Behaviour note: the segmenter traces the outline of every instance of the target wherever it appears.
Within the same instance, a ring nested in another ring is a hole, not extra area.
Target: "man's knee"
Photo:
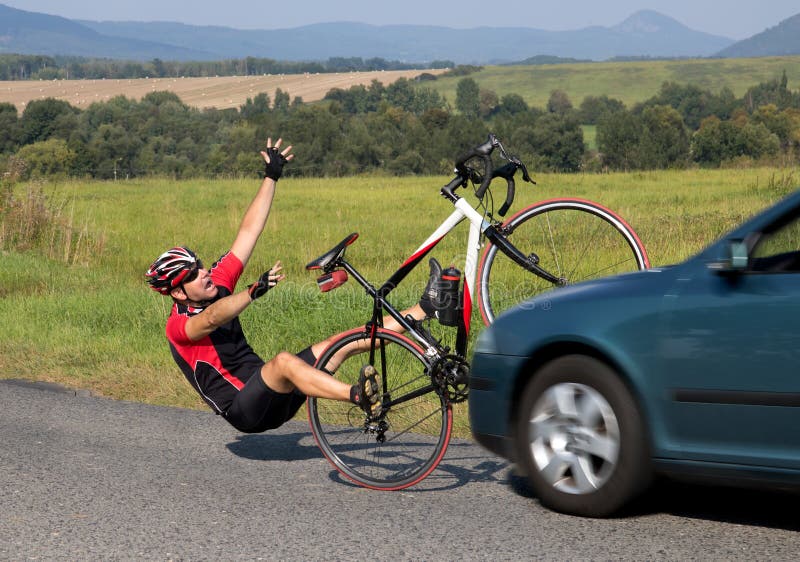
[[[295,355],[286,351],[280,351],[273,359],[280,372],[289,379],[292,372],[297,368],[298,364],[303,362]]]
[[[294,355],[283,350],[276,355],[262,367],[261,373],[263,379],[268,386],[277,392],[285,393],[293,391],[296,386],[293,380],[294,379],[298,363],[304,363]]]

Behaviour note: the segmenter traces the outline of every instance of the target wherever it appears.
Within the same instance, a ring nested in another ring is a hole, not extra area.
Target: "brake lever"
[[[535,185],[536,185],[536,181],[535,181],[531,178],[525,165],[520,160],[518,164],[518,165],[522,171],[522,174],[523,180]]]

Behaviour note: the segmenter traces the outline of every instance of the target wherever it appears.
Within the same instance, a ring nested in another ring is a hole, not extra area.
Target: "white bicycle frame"
[[[403,264],[401,271],[408,265],[415,265],[443,239],[451,231],[466,218],[470,223],[466,252],[464,271],[465,287],[463,309],[463,322],[468,334],[475,295],[475,285],[477,273],[481,234],[492,224],[488,221],[463,198],[459,198],[454,204],[455,209],[449,217],[427,238]]]

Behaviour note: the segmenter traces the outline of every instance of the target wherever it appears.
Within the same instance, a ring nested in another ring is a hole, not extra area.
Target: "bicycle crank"
[[[437,360],[431,367],[431,374],[432,380],[440,395],[445,396],[448,401],[452,403],[457,403],[465,401],[468,397],[469,385],[468,387],[470,368],[469,363],[462,357],[455,355],[445,355]]]

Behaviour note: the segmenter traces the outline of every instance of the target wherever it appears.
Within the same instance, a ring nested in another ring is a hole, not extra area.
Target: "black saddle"
[[[321,256],[306,265],[306,270],[316,270],[321,269],[326,272],[331,268],[332,264],[335,264],[344,254],[346,248],[358,238],[359,234],[357,233],[352,233],[333,248]]]

